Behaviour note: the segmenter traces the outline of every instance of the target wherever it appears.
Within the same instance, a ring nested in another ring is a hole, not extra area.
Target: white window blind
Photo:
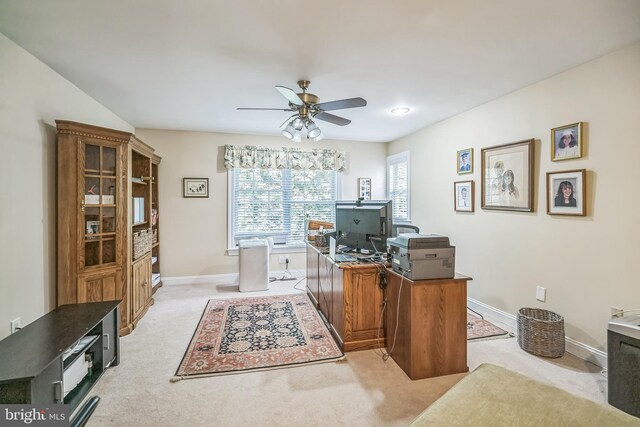
[[[335,223],[335,202],[337,198],[337,172],[322,170],[294,170],[288,169],[276,170],[235,168],[230,171],[233,176],[232,192],[230,199],[232,214],[231,247],[235,247],[238,241],[247,238],[273,236],[275,244],[291,246],[303,245],[305,221],[306,217]]]
[[[410,222],[410,207],[409,164],[410,160],[409,151],[405,151],[389,157],[387,159],[388,183],[388,198],[392,200],[393,208],[393,222]]]

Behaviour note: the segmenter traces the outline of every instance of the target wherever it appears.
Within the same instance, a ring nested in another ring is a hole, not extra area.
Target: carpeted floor
[[[406,426],[429,405],[461,379],[465,374],[411,381],[392,359],[383,362],[380,351],[373,350],[347,353],[346,361],[235,375],[216,376],[174,383],[170,382],[199,321],[205,304],[210,298],[238,298],[238,285],[211,284],[165,286],[156,293],[155,302],[133,333],[121,339],[121,364],[108,370],[89,394],[100,396],[101,400],[88,426],[276,426]],[[468,363],[471,370],[485,362],[503,366],[593,400],[606,402],[606,378],[600,374],[600,368],[568,354],[558,359],[544,359],[533,356],[519,349],[515,339],[468,342]],[[294,282],[272,282],[269,291],[249,294],[255,296],[293,293]],[[304,282],[297,286],[303,288]]]

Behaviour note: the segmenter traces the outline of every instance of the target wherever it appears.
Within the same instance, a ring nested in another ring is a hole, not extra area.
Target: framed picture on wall
[[[454,210],[462,212],[474,212],[474,181],[462,181],[458,182],[454,182]]]
[[[371,200],[371,178],[358,178],[358,198],[360,198],[364,200]]]
[[[468,149],[461,150],[457,152],[457,174],[467,174],[473,172],[473,148],[466,148]]]
[[[558,161],[578,158],[582,157],[582,122],[571,124],[551,129],[551,161]]]
[[[183,178],[183,197],[188,198],[209,198],[208,184],[209,182],[208,178]]]
[[[533,212],[533,201],[534,139],[530,139],[482,149],[482,209]]]
[[[546,184],[547,192],[547,214],[552,215],[561,215],[586,216],[586,169],[579,170],[575,170],[556,172],[547,172],[547,180]]]

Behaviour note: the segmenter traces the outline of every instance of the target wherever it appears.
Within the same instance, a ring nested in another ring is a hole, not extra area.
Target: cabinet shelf
[[[134,227],[142,225],[145,225],[149,222],[145,221],[141,221],[143,222],[138,222],[131,225]]]
[[[70,350],[72,350],[67,356],[63,358],[63,370],[66,370],[74,361],[97,341],[101,337],[98,335],[87,335],[80,340],[78,344]]]
[[[91,368],[91,373],[84,378],[79,384],[64,397],[64,404],[69,405],[74,408],[82,401],[89,391],[95,384],[101,376],[103,372],[101,369]]]
[[[158,247],[160,244],[159,240],[158,242],[154,243],[152,246],[152,248]]]
[[[107,233],[97,233],[85,234],[84,237],[84,241],[87,242],[95,242],[100,237],[102,237],[102,240],[112,240],[116,238],[116,233],[114,232],[111,232]]]

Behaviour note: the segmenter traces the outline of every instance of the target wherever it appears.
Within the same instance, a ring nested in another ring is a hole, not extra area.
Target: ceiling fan
[[[352,121],[345,118],[328,113],[328,111],[351,108],[362,107],[367,106],[367,101],[359,97],[319,103],[319,97],[306,91],[311,81],[305,80],[299,80],[297,85],[302,89],[302,93],[296,93],[292,89],[282,86],[276,86],[276,88],[287,100],[289,104],[289,108],[284,109],[280,108],[237,108],[237,110],[262,110],[283,111],[296,112],[292,116],[287,119],[280,127],[284,136],[292,140],[299,142],[302,134],[306,132],[306,137],[319,141],[322,137],[322,132],[312,119],[317,119],[341,126],[347,125]]]

